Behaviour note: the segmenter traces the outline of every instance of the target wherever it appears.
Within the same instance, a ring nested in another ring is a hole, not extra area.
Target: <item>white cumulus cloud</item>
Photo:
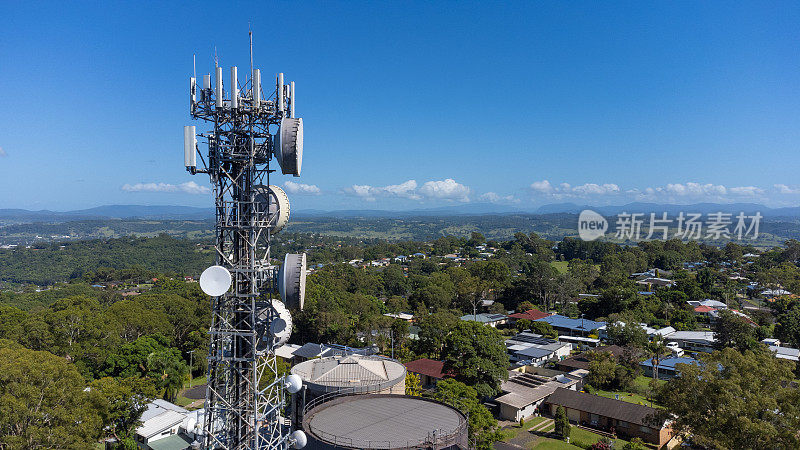
[[[158,183],[146,183],[124,184],[121,189],[127,192],[150,192],[173,193],[202,194],[207,194],[211,192],[209,187],[198,185],[194,180],[180,184]]]
[[[785,184],[775,184],[774,187],[780,195],[781,194],[800,194],[800,188],[793,188]]]
[[[530,185],[531,189],[537,192],[544,193],[550,193],[554,190],[552,186],[548,180],[538,181],[534,182]]]
[[[468,203],[470,190],[469,187],[459,183],[452,179],[446,179],[439,181],[430,181],[426,182],[420,187],[419,192],[424,196],[431,198],[440,199],[455,200]]]
[[[297,194],[316,195],[321,194],[321,190],[318,186],[300,183],[296,183],[291,181],[285,181],[284,186],[289,193]]]
[[[493,203],[518,203],[520,199],[518,199],[513,195],[502,196],[494,192],[488,192],[480,195],[478,200]]]
[[[602,195],[617,194],[621,192],[620,186],[614,184],[607,183],[605,184],[587,183],[577,186],[573,186],[568,183],[561,183],[555,186],[548,180],[534,181],[529,188],[536,194],[550,195],[556,198],[593,196]]]
[[[413,200],[434,199],[438,199],[464,201],[469,201],[470,188],[451,179],[446,179],[439,181],[428,181],[419,186],[416,180],[409,180],[399,184],[383,186],[359,185],[353,185],[343,189],[343,193],[358,197],[368,201],[374,201],[378,198],[404,198]]]

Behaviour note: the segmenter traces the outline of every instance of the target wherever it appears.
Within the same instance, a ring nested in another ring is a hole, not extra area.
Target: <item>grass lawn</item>
[[[640,404],[647,406],[651,406],[651,402],[645,397],[638,394],[625,392],[621,391],[611,391],[597,390],[596,394],[605,397],[615,399],[615,395],[619,396],[618,400],[621,400],[629,403]],[[653,404],[654,407],[658,405]]]
[[[573,450],[580,447],[574,445],[566,442],[551,438],[541,437],[532,448],[538,450],[557,450],[564,449]],[[574,426],[571,427],[570,438],[571,442],[580,442],[586,444],[595,444],[601,437],[600,435]],[[614,448],[620,449],[628,442],[622,439],[616,439],[614,442]]]
[[[566,273],[568,269],[568,261],[554,261],[549,264],[553,267],[561,274]]]
[[[642,388],[649,388],[649,384],[652,379],[652,378],[641,375],[634,380],[634,384]],[[658,380],[657,382],[659,386],[664,384],[667,380]]]
[[[548,438],[541,438],[537,442],[532,448],[536,450],[572,450],[580,448],[566,442]]]

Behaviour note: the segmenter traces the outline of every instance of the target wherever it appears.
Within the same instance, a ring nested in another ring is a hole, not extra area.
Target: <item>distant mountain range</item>
[[[606,216],[613,216],[623,212],[630,213],[666,213],[670,216],[674,216],[681,212],[705,214],[719,212],[736,214],[743,212],[749,215],[759,212],[765,217],[800,217],[800,207],[770,208],[758,204],[746,203],[719,204],[711,203],[702,203],[686,205],[647,203],[632,203],[616,206],[599,206],[579,205],[571,203],[551,204],[528,210],[509,206],[486,203],[468,203],[443,207],[400,211],[382,210],[304,210],[292,211],[293,217],[361,217],[384,218],[476,215],[543,214],[577,214],[586,209],[590,209]],[[101,219],[129,219],[184,220],[205,220],[214,218],[214,208],[205,208],[182,206],[106,205],[87,209],[60,212],[45,210],[33,211],[21,209],[0,209],[0,221],[21,223],[34,222],[58,222]]]

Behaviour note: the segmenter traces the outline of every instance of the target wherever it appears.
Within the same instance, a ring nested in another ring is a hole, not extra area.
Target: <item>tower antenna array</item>
[[[274,95],[263,101],[260,69],[252,69],[248,80],[239,86],[237,67],[231,67],[228,89],[224,91],[223,72],[217,61],[215,48],[215,73],[203,76],[202,88],[198,89],[196,77],[190,77],[190,113],[193,119],[205,121],[211,131],[197,133],[194,126],[184,127],[185,168],[192,174],[209,174],[215,202],[216,265],[206,269],[200,279],[201,288],[211,296],[212,312],[202,444],[204,449],[276,449],[299,448],[307,441],[302,431],[291,432],[289,421],[282,415],[286,405],[286,392],[295,393],[301,385],[297,378],[278,375],[274,350],[287,341],[292,328],[289,309],[301,309],[303,304],[306,268],[305,254],[287,254],[280,266],[271,259],[270,238],[288,222],[289,204],[285,192],[269,182],[277,161],[283,174],[300,175],[303,145],[303,121],[286,113],[294,110],[293,92],[276,83]],[[198,146],[198,137],[208,145],[204,156]],[[197,166],[197,154],[202,162]]]

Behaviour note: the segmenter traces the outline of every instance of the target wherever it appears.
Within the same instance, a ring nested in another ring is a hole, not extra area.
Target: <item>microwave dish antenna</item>
[[[220,296],[226,293],[229,289],[232,283],[232,277],[230,272],[225,267],[218,265],[214,265],[204,270],[200,277],[199,282],[202,291],[208,295],[214,297]]]
[[[265,220],[269,221],[269,225],[270,233],[274,235],[284,229],[289,222],[290,214],[290,203],[287,195],[283,189],[276,185],[264,186],[255,186],[256,196],[256,202],[258,202],[264,214]]]
[[[303,153],[303,122],[302,118],[290,118],[286,117],[281,120],[278,133],[276,134],[273,149],[276,158],[282,170],[282,174],[290,174],[296,176],[300,176]]]

